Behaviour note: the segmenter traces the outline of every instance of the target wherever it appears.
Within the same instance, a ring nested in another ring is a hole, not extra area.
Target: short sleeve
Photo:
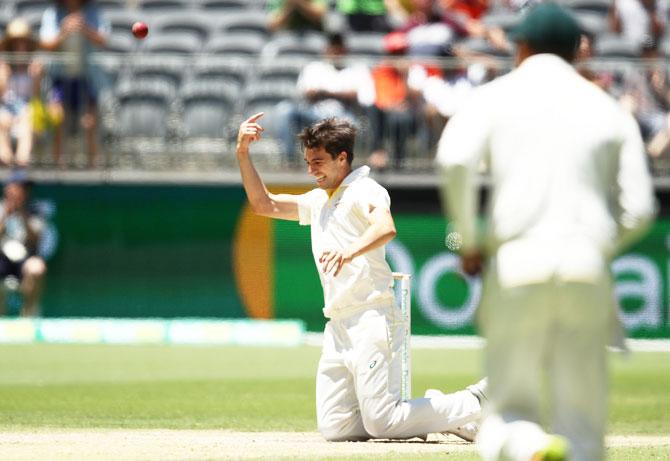
[[[59,32],[59,28],[57,22],[57,16],[55,8],[49,8],[44,11],[42,16],[39,35],[41,41],[49,41],[53,40],[57,37]]]
[[[372,179],[365,179],[361,185],[361,190],[356,190],[356,205],[363,216],[368,217],[370,213],[370,207],[379,208],[390,210],[391,201],[387,190]]]
[[[311,217],[312,209],[315,197],[315,192],[313,189],[312,191],[299,195],[297,199],[299,219],[299,225],[311,225]]]

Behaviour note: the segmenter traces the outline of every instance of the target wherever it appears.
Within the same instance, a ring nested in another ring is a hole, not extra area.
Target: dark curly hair
[[[336,158],[341,152],[346,152],[347,156],[347,162],[351,164],[354,157],[354,147],[357,128],[350,122],[344,119],[332,117],[321,120],[303,129],[298,136],[303,148],[317,149],[323,147],[326,152],[330,154],[332,158]]]

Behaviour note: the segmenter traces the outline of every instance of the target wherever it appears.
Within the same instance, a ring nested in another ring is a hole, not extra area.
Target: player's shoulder
[[[462,111],[471,111],[475,113],[479,113],[488,112],[496,108],[496,102],[509,97],[512,92],[511,87],[514,83],[514,79],[510,78],[510,72],[482,85],[474,88],[467,97],[467,99],[462,105]]]
[[[368,176],[357,179],[357,180],[352,183],[347,192],[350,200],[363,204],[376,203],[381,204],[383,203],[390,204],[390,195],[386,188],[381,185],[374,179]]]
[[[595,83],[579,75],[579,82],[581,86],[580,98],[583,102],[585,107],[587,107],[591,110],[600,112],[600,117],[604,118],[614,125],[625,125],[634,119],[631,113],[616,99],[604,89],[599,86]]]
[[[374,179],[368,176],[363,177],[359,178],[350,185],[354,186],[350,190],[361,192],[362,191],[386,191],[386,189]]]
[[[315,203],[324,202],[328,199],[328,195],[326,191],[320,188],[314,188],[304,193],[299,195],[300,200],[309,202],[310,203]]]

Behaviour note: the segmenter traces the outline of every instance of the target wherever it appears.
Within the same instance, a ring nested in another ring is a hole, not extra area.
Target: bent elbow
[[[251,207],[252,211],[255,215],[262,216],[267,216],[269,215],[271,211],[271,207],[267,204],[263,203],[251,203]]]
[[[395,227],[394,226],[390,228],[389,228],[387,232],[387,237],[388,241],[392,240],[396,237],[397,233],[397,231]]]

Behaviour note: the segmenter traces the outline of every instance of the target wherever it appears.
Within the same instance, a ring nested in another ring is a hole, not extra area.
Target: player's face
[[[304,157],[307,164],[307,169],[308,173],[315,178],[318,187],[327,190],[333,190],[337,188],[349,172],[350,167],[347,161],[347,156],[345,152],[340,153],[337,157],[333,158],[322,146],[318,148],[306,148]]]

